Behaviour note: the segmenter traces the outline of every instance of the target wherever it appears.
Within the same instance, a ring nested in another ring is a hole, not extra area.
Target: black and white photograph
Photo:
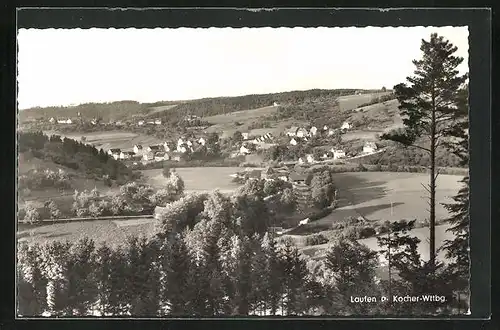
[[[45,29],[19,28],[17,38],[17,231],[16,314],[18,318],[114,317],[155,318],[251,317],[255,318],[294,317],[449,316],[470,314],[469,183],[469,31],[468,26],[352,27],[136,28]]]

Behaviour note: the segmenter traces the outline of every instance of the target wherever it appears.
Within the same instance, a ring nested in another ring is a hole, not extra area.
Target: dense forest
[[[117,180],[117,182],[125,182],[133,178],[135,174],[122,163],[114,159],[102,150],[99,150],[92,146],[71,139],[65,138],[55,135],[50,136],[45,135],[41,132],[20,132],[18,135],[18,151],[25,161],[32,157],[52,162],[56,164],[61,165],[85,174],[88,178],[101,179]]]
[[[276,102],[280,105],[284,104],[291,105],[295,105],[315,101],[322,103],[327,100],[334,102],[337,97],[341,95],[348,95],[354,93],[355,90],[346,89],[338,90],[325,90],[315,89],[306,91],[297,91],[269,94],[240,96],[236,97],[210,98],[191,101],[181,104],[170,110],[164,112],[159,116],[165,120],[174,121],[179,120],[187,114],[196,115],[200,117],[224,114],[242,110],[254,109],[264,107],[271,106]]]

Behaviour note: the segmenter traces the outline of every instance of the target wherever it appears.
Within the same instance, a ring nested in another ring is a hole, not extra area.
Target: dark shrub
[[[371,237],[376,235],[376,230],[372,227],[364,227],[366,228],[362,228],[359,232],[359,237],[360,239],[367,238]]]
[[[320,234],[316,234],[308,236],[306,238],[305,244],[308,246],[318,245],[328,243],[328,240],[324,235]]]

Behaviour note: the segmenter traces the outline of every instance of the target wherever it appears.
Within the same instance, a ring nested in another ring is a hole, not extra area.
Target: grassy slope
[[[143,235],[148,235],[153,230],[153,221],[140,225],[119,227],[113,220],[98,220],[96,221],[78,221],[65,223],[49,224],[35,227],[21,226],[18,227],[17,236],[18,240],[23,241],[43,243],[48,241],[59,240],[74,242],[85,236],[89,237],[97,243],[105,242],[109,245],[113,246],[117,246],[125,243],[128,236],[132,235],[136,236]]]
[[[107,193],[114,190],[106,186],[102,181],[86,178],[85,175],[75,170],[47,161],[36,158],[33,158],[29,160],[18,163],[18,171],[19,175],[27,173],[30,170],[38,168],[47,168],[53,170],[63,170],[69,174],[71,178],[71,183],[72,187],[63,192],[62,192],[57,189],[46,188],[42,190],[33,190],[31,196],[26,198],[26,200],[36,200],[48,198],[52,198],[73,193],[75,189],[80,191],[85,189],[89,190],[95,187],[99,189],[103,193]]]
[[[428,183],[428,175],[420,173],[365,172],[356,172],[352,173],[342,173],[334,174],[334,181],[339,191],[338,195],[339,201],[336,209],[329,215],[322,219],[315,221],[296,229],[291,233],[295,235],[305,235],[330,229],[333,222],[350,217],[362,216],[368,221],[378,223],[387,220],[392,221],[404,219],[410,220],[415,219],[422,221],[428,217],[428,195],[422,185]],[[456,195],[460,187],[462,176],[446,175],[439,175],[437,185],[436,215],[438,219],[445,219],[449,214],[440,203],[450,202],[450,197]]]

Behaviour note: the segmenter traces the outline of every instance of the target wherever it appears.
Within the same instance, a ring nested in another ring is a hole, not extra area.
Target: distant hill
[[[129,118],[135,116],[145,116],[150,113],[162,108],[167,109],[177,103],[165,101],[153,103],[140,103],[136,101],[118,101],[109,103],[88,103],[75,106],[59,107],[35,107],[19,111],[19,119],[21,122],[26,120],[43,118],[48,120],[52,117],[57,118],[76,118],[80,112],[82,118],[87,119],[100,118],[106,122],[119,120]]]
[[[295,91],[267,94],[260,94],[231,97],[208,98],[184,102],[173,108],[161,113],[156,113],[153,115],[167,121],[177,121],[187,115],[195,115],[201,117],[206,117],[226,114],[238,111],[253,109],[258,109],[273,106],[275,102],[280,105],[288,105],[301,104],[308,101],[315,101],[319,100],[324,101],[328,100],[333,102],[338,96],[351,94],[356,91],[352,89],[324,90],[318,89],[303,91]]]
[[[121,120],[133,117],[152,117],[175,122],[181,119],[188,114],[204,117],[225,114],[243,110],[272,106],[276,102],[280,104],[298,104],[317,99],[328,100],[334,100],[339,96],[352,94],[357,90],[353,89],[323,90],[318,89],[303,91],[295,91],[267,94],[260,94],[231,97],[221,97],[182,101],[161,101],[153,103],[140,103],[136,101],[121,101],[105,103],[88,103],[75,106],[57,107],[35,107],[19,111],[19,118],[21,122],[34,119],[65,118],[76,118],[79,112],[84,119],[101,118],[105,121],[112,121]]]

